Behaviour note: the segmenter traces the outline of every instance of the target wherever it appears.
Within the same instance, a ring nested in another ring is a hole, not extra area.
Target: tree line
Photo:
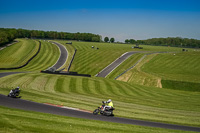
[[[136,44],[152,45],[161,46],[167,46],[182,47],[200,48],[200,40],[195,39],[191,39],[178,37],[169,37],[167,38],[155,38],[144,40],[137,40],[137,41],[133,39],[129,39],[131,40],[127,39],[126,38],[125,43]]]
[[[0,46],[12,41],[16,38],[31,38],[48,39],[57,39],[74,40],[83,41],[100,42],[101,40],[101,36],[96,34],[88,33],[78,33],[80,32],[74,33],[63,32],[51,31],[47,31],[35,30],[17,29],[4,28],[0,28]]]
[[[78,33],[80,32],[75,33],[63,32],[51,31],[31,30],[24,29],[4,28],[0,28],[0,46],[8,43],[11,42],[16,38],[22,38],[49,39],[55,39],[74,40],[83,41],[96,42],[100,42],[102,41],[102,37],[100,35],[89,33]],[[191,39],[178,37],[170,37],[166,38],[155,38],[144,40],[125,39],[125,43],[130,44],[142,44],[147,45],[166,46],[186,47],[196,47],[200,48],[200,40],[195,39]],[[113,43],[115,42],[115,39],[113,38],[104,37],[104,42],[108,42]]]

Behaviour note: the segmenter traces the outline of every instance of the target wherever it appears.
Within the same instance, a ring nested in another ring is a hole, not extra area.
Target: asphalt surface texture
[[[23,73],[21,72],[1,72],[0,74],[0,78],[3,77],[14,74]]]
[[[126,124],[130,124],[144,126],[154,127],[170,129],[179,130],[189,131],[193,131],[200,132],[200,128],[198,127],[183,126],[179,125],[169,124],[154,122],[145,121],[139,120],[130,119],[115,117],[110,117],[99,115],[94,115],[91,113],[84,112],[80,111],[63,108],[58,107],[45,104],[38,103],[30,101],[22,100],[24,99],[11,98],[0,94],[0,106],[4,106],[6,107],[20,109],[29,111],[33,111],[52,114],[72,117],[81,118],[95,120],[97,120],[111,122]]]
[[[68,55],[68,53],[65,47],[61,44],[56,42],[51,42],[54,44],[58,46],[60,50],[60,56],[57,62],[57,63],[52,66],[53,67],[57,69],[58,69],[63,66],[67,59]]]
[[[131,51],[133,52],[128,52],[124,54],[117,59],[108,66],[105,68],[95,76],[99,77],[105,77],[110,73],[123,62],[132,55],[137,53],[139,52]]]

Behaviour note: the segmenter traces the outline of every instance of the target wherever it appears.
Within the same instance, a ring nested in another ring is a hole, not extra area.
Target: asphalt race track
[[[73,117],[82,118],[88,119],[105,121],[118,123],[129,124],[145,126],[155,127],[171,129],[189,131],[193,131],[200,132],[200,128],[198,127],[181,126],[179,125],[167,124],[155,122],[150,122],[146,121],[129,119],[116,117],[108,117],[100,115],[94,115],[91,113],[84,112],[80,111],[63,108],[58,107],[45,104],[42,104],[30,101],[22,100],[23,99],[10,98],[6,96],[0,94],[0,106],[5,106],[11,108],[21,109],[23,110],[40,112],[58,115]]]
[[[14,74],[23,73],[21,72],[3,72],[1,73],[0,74],[0,78],[6,76]]]
[[[68,55],[68,53],[66,49],[63,45],[56,42],[51,42],[54,44],[58,46],[60,50],[60,54],[61,53],[59,58],[57,62],[54,66],[51,67],[53,67],[57,69],[58,69],[63,66],[67,59]]]
[[[124,54],[117,59],[108,66],[102,70],[102,71],[97,74],[97,77],[105,77],[110,73],[118,66],[129,57],[134,54],[139,52],[131,51],[133,52],[128,52]]]

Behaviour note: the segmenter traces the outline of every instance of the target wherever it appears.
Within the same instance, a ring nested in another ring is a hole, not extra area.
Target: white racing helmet
[[[20,90],[20,89],[19,85],[16,89],[16,90]]]
[[[110,103],[112,100],[110,99],[106,102]]]

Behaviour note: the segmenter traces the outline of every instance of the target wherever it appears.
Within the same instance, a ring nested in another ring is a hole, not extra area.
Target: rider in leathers
[[[19,96],[21,90],[19,89],[21,88],[17,87],[16,88],[11,90],[10,93],[12,93],[12,91],[15,95],[17,92]]]
[[[105,106],[104,105],[104,110],[107,109],[108,110],[112,108],[113,108],[113,103],[111,99],[108,99],[110,100],[103,102],[108,104]]]

